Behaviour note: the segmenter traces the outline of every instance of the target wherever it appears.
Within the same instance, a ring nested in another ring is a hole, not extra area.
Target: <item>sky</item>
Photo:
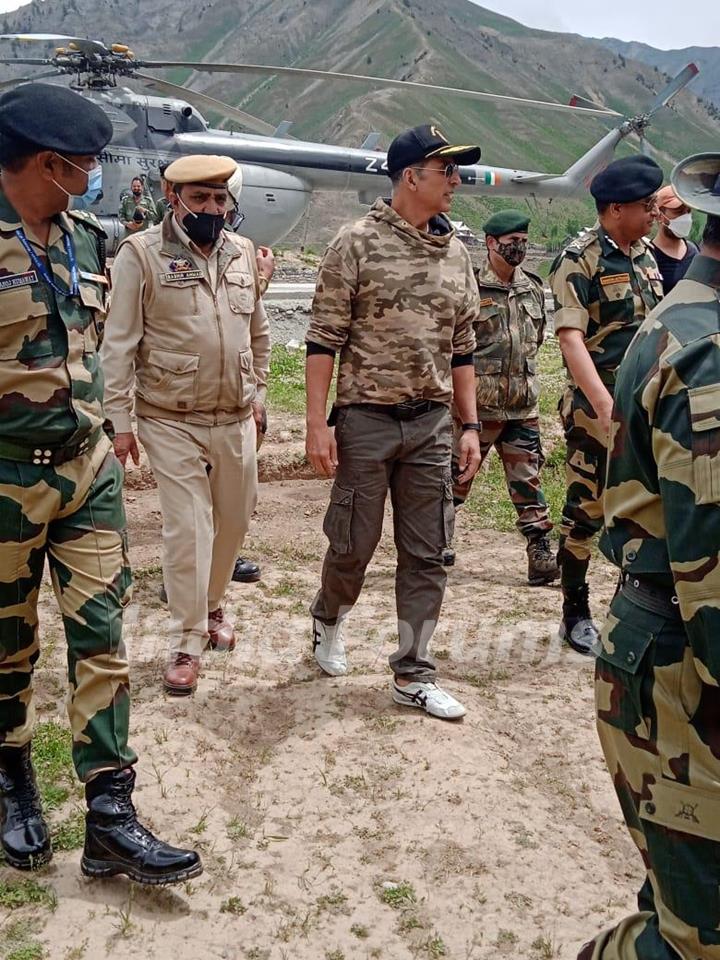
[[[675,49],[691,46],[720,46],[720,4],[715,0],[686,0],[681,4],[674,0],[605,0],[601,2],[579,2],[575,0],[543,0],[542,4],[534,0],[472,0],[480,5],[537,28],[575,33],[588,37],[613,37],[628,41],[640,41],[661,49]]]
[[[472,0],[482,5],[533,27],[581,34],[588,37],[614,37],[624,40],[638,40],[662,49],[673,49],[696,45],[720,47],[720,3],[716,0],[686,0],[680,5],[677,0],[611,0],[580,2],[575,0],[511,0]],[[23,4],[18,0],[0,0],[0,12],[16,9]]]

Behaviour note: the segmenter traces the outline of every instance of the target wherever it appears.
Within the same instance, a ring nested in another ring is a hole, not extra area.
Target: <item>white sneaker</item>
[[[325,624],[313,617],[313,650],[316,661],[322,670],[327,674],[333,676],[340,676],[347,673],[347,662],[344,645],[342,638],[342,619],[331,625]]]
[[[393,681],[392,691],[393,701],[399,704],[424,709],[428,714],[443,719],[457,719],[465,715],[466,710],[462,704],[451,695],[430,681],[417,681],[401,687]]]

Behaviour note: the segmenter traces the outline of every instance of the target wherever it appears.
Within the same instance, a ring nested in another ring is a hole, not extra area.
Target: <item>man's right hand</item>
[[[130,455],[135,465],[139,465],[139,451],[135,434],[131,431],[117,433],[113,440],[113,445],[116,457],[125,468],[128,455]]]
[[[607,444],[609,440],[612,417],[613,401],[611,394],[607,393],[607,396],[597,403],[594,408],[602,431]]]
[[[334,477],[337,466],[337,446],[333,429],[323,423],[316,426],[308,426],[306,437],[306,455],[316,473],[321,476],[328,477]]]

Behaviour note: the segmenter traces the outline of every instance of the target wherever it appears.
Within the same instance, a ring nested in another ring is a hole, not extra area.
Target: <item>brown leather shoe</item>
[[[222,607],[208,613],[209,645],[211,649],[222,652],[227,651],[232,651],[235,647],[236,642],[233,625],[225,619]]]
[[[175,652],[172,656],[165,670],[163,681],[165,691],[172,695],[178,696],[189,695],[195,692],[200,668],[200,658],[181,652]]]

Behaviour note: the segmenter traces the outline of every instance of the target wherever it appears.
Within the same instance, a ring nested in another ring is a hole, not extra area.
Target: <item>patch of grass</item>
[[[68,851],[81,848],[84,844],[85,830],[85,813],[79,809],[52,828],[52,846],[55,851]]]
[[[240,898],[236,896],[233,896],[223,901],[220,906],[220,913],[227,913],[239,916],[243,915],[247,909]]]
[[[326,960],[345,960],[345,954],[339,949],[334,950],[325,952],[325,956]]]
[[[397,909],[414,903],[418,900],[413,887],[409,882],[404,881],[387,887],[381,887],[379,895],[382,902],[391,907]]]
[[[330,893],[319,897],[316,901],[316,906],[318,911],[333,911],[344,906],[348,900],[347,896],[340,890],[335,889]]]
[[[269,410],[274,413],[279,412],[285,412],[299,414],[304,413],[305,409],[304,371],[305,367],[305,349],[289,350],[284,345],[276,345],[272,348],[268,381],[267,404]]]
[[[238,817],[233,817],[228,823],[226,829],[226,833],[229,839],[235,841],[242,839],[247,839],[249,836],[249,830],[247,824],[239,819]]]
[[[74,768],[72,760],[72,739],[70,730],[52,720],[37,724],[34,732],[32,757],[44,810],[48,812],[60,806],[69,798],[74,781]]]
[[[531,948],[540,960],[552,960],[555,956],[555,950],[552,941],[548,938],[544,936],[539,936],[531,943]]]
[[[447,950],[443,940],[440,936],[436,934],[427,940],[424,946],[426,954],[433,960],[447,956]]]
[[[39,942],[29,942],[11,950],[6,956],[6,960],[43,960],[46,956],[44,947]]]
[[[519,940],[518,936],[513,931],[505,929],[499,929],[495,944],[499,948],[508,947],[516,945]]]
[[[11,910],[18,909],[33,904],[46,907],[51,910],[56,909],[57,901],[55,891],[50,887],[40,883],[31,877],[22,877],[9,880],[0,880],[0,907]]]
[[[353,924],[350,928],[350,932],[359,939],[367,939],[370,935],[367,927],[363,925],[359,924]]]

